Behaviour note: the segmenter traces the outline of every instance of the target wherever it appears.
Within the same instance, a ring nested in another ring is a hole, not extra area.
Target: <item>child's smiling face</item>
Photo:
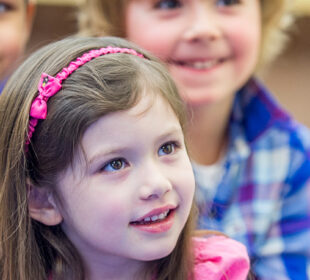
[[[82,139],[82,146],[86,156],[86,160],[82,157],[76,157],[72,168],[68,168],[64,175],[60,177],[57,189],[59,193],[61,204],[59,208],[63,218],[62,227],[69,238],[77,248],[89,266],[102,267],[110,261],[115,261],[125,263],[139,264],[143,261],[153,260],[167,256],[174,248],[187,219],[191,208],[195,184],[192,170],[185,146],[183,133],[178,119],[166,101],[161,97],[149,98],[146,93],[134,107],[129,110],[111,113],[101,118],[87,129]]]
[[[129,0],[126,10],[126,30],[127,38],[132,41],[152,52],[166,62],[171,73],[179,88],[184,100],[191,105],[216,103],[226,99],[232,99],[234,94],[247,80],[253,73],[259,56],[261,35],[260,0],[235,0],[231,1],[217,0],[163,0],[159,1],[149,0]]]
[[[25,0],[0,0],[0,80],[6,78],[16,65],[15,65],[19,57],[23,54],[26,43],[30,33],[31,25],[33,16],[34,8],[33,4],[31,3],[26,4]]]

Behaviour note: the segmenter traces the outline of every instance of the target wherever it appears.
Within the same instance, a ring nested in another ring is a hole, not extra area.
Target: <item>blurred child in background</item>
[[[187,140],[198,187],[196,196],[200,211],[199,227],[219,230],[244,243],[248,248],[252,261],[254,271],[259,279],[309,279],[310,263],[310,178],[310,135],[308,129],[298,123],[275,101],[270,93],[255,77],[255,72],[258,68],[276,55],[283,46],[285,23],[284,18],[286,6],[286,0],[232,0],[127,0],[88,0],[81,9],[80,24],[82,34],[101,36],[106,35],[115,35],[125,37],[152,52],[164,61],[173,77],[187,106],[191,123],[187,129]]]
[[[0,94],[8,77],[17,64],[24,51],[28,39],[30,35],[32,23],[34,15],[35,6],[33,0],[0,0]]]

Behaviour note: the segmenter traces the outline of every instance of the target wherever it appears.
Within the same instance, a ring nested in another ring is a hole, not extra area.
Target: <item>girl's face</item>
[[[153,100],[145,94],[136,106],[128,110],[111,113],[101,118],[87,129],[82,139],[82,146],[85,151],[87,164],[81,154],[75,158],[73,167],[68,169],[60,178],[58,190],[61,204],[59,208],[63,218],[62,227],[69,238],[78,249],[91,272],[116,266],[115,272],[120,271],[129,264],[131,268],[141,265],[141,261],[147,261],[161,258],[169,254],[173,249],[188,217],[193,199],[194,187],[194,179],[191,166],[184,143],[183,134],[178,120],[171,108],[162,97],[157,97]]]
[[[261,30],[260,13],[260,5],[259,0],[129,0],[126,10],[126,30],[127,38],[152,52],[166,62],[171,73],[178,86],[183,99],[190,105],[209,104],[218,102],[224,99],[232,98],[235,91],[240,88],[253,73],[259,55]]]
[[[25,0],[0,0],[0,80],[4,79],[12,69],[20,55],[23,53],[25,45],[29,35],[30,31],[31,24],[33,16],[33,4],[28,4],[26,8]]]

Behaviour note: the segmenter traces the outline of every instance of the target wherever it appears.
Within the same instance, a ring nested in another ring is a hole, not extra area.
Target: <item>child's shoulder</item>
[[[246,279],[249,272],[250,262],[245,246],[238,242],[224,236],[213,236],[209,237],[193,237],[194,257],[195,258],[194,269],[195,280],[200,280],[207,279],[206,276],[210,279],[215,280],[227,279],[234,280],[241,280]]]
[[[238,95],[237,102],[242,103],[242,112],[244,129],[247,139],[256,145],[263,145],[263,147],[269,147],[269,149],[285,145],[296,148],[300,151],[309,151],[310,147],[310,129],[300,123],[285,109],[265,86],[261,82],[254,78],[252,78],[243,88]]]

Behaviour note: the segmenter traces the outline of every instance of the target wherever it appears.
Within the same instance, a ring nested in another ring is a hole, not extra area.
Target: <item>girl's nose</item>
[[[150,168],[148,173],[147,171],[140,175],[144,177],[140,179],[141,184],[140,186],[139,193],[140,199],[144,200],[157,199],[163,197],[164,195],[172,190],[172,183],[168,177],[166,175],[164,171],[161,167],[158,167],[154,168],[154,166],[151,170]]]
[[[206,41],[211,41],[215,40],[221,36],[220,28],[216,15],[216,11],[214,7],[211,7],[209,3],[205,3],[205,1],[197,1],[197,4],[192,7],[190,16],[189,16],[187,25],[184,33],[183,34],[184,39],[191,42]]]

